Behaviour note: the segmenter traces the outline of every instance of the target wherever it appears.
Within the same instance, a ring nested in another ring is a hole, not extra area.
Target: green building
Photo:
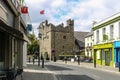
[[[115,14],[111,16],[110,17],[103,20],[99,22],[95,22],[94,20],[92,29],[93,31],[93,36],[94,40],[93,41],[93,45],[94,61],[94,62],[95,67],[97,63],[98,64],[106,66],[110,66],[115,67],[115,56],[117,55],[114,55],[114,48],[115,50],[114,46],[114,42],[117,41],[119,41],[120,39],[120,13],[116,13],[118,14]]]

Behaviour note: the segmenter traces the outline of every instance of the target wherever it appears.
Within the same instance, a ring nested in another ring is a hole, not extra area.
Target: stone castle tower
[[[66,23],[68,24],[64,27],[64,24],[63,23],[57,26],[54,25],[50,23],[48,25],[48,21],[47,20],[44,22],[40,23],[39,27],[40,31],[39,30],[40,36],[40,55],[43,55],[45,59],[47,56],[50,60],[51,59],[54,57],[58,58],[59,55],[63,53],[71,52],[74,48],[75,44],[74,33],[74,20],[69,19]]]

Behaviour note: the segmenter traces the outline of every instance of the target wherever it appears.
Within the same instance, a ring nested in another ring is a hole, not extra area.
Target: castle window
[[[63,39],[66,39],[66,36],[63,36]]]

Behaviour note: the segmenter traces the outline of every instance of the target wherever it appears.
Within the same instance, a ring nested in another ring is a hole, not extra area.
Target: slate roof
[[[77,42],[80,47],[85,47],[85,39],[86,35],[90,32],[86,32],[74,31],[74,36]]]
[[[85,37],[85,38],[93,35],[92,31],[91,33],[90,31]]]

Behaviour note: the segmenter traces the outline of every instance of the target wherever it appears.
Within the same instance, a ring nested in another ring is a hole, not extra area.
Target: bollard
[[[42,59],[42,68],[44,68],[44,59]]]
[[[80,65],[80,56],[78,56],[78,65]]]
[[[96,68],[96,60],[94,60],[94,68]]]
[[[54,57],[54,62],[56,62],[56,57]]]
[[[34,57],[33,59],[33,65],[34,63]]]
[[[95,54],[96,50],[94,53],[94,68],[96,68],[96,52]]]
[[[30,64],[30,59],[31,59],[29,56],[29,62]]]
[[[38,66],[40,66],[40,57],[38,57]]]

